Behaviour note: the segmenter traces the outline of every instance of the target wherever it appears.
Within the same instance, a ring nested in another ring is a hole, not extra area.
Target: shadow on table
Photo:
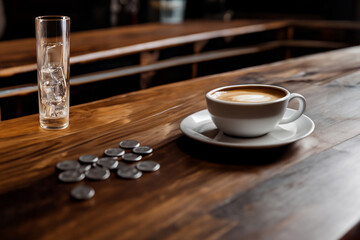
[[[274,163],[282,160],[286,154],[291,154],[292,151],[294,151],[294,144],[285,145],[280,147],[264,149],[247,149],[224,147],[207,144],[194,140],[183,135],[177,140],[177,144],[180,149],[187,154],[195,158],[205,161],[216,163],[232,165],[265,165]]]

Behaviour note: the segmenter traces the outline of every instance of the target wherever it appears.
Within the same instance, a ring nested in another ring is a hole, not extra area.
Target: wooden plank
[[[71,33],[71,48],[70,52],[71,60],[71,64],[74,64],[95,61],[148,51],[170,47],[207,39],[244,34],[281,28],[287,25],[287,21],[246,20],[241,20],[228,22],[206,20],[204,21],[197,21],[185,22],[184,24],[170,25],[157,23],[145,24],[133,26],[126,26],[115,28],[95,30]],[[24,39],[0,42],[0,77],[7,77],[16,74],[36,70],[36,62],[35,39]]]
[[[170,25],[155,23],[107,29],[95,30],[83,32],[75,32],[71,34],[71,64],[90,62],[131,54],[159,49],[221,37],[227,38],[238,35],[271,30],[280,29],[293,26],[298,27],[328,28],[343,29],[359,29],[359,25],[355,22],[337,21],[319,21],[283,20],[279,21],[253,20],[238,20],[227,22],[204,20],[202,21],[192,21],[177,25]],[[28,39],[24,39],[0,42],[0,51],[2,54],[0,57],[0,77],[7,77],[12,75],[36,70],[36,62],[35,39],[32,38]]]
[[[288,27],[286,30],[286,40],[293,40],[294,36],[294,27],[290,26],[292,27]],[[288,46],[285,51],[285,59],[287,59],[291,58],[291,50]]]
[[[352,212],[360,212],[360,204],[357,199],[360,195],[360,164],[359,160],[360,154],[356,147],[360,144],[360,135],[326,151],[311,156],[300,163],[251,189],[235,196],[226,203],[212,210],[211,214],[216,218],[239,223],[234,228],[221,238],[226,239],[267,239],[267,235],[274,239],[282,240],[293,239],[338,239],[351,228],[359,220],[358,215]]]
[[[215,38],[219,38],[239,35],[259,32],[272,30],[282,28],[287,25],[287,21],[276,21],[278,22],[263,23],[237,27],[214,30],[204,32],[196,33],[169,38],[137,44],[132,45],[125,48],[125,47],[95,52],[78,56],[72,58],[72,63],[82,63],[87,62],[94,61],[136,53],[143,51],[153,50],[176,46]],[[227,27],[225,25],[221,27]]]
[[[72,77],[70,80],[71,85],[75,86],[115,78],[144,73],[151,73],[152,77],[153,72],[159,70],[183,65],[208,61],[249,54],[252,54],[282,47],[329,48],[341,48],[346,46],[346,44],[333,42],[301,40],[283,40],[279,41],[274,41],[256,45],[222,50],[211,51],[194,55],[180,57],[155,62],[153,59],[151,60],[144,60],[147,64],[143,64],[139,66],[134,66],[114,69],[81,75]],[[29,84],[25,84],[23,85],[0,89],[0,98],[4,98],[32,93],[37,91],[37,85]],[[144,89],[149,84],[144,84]],[[154,57],[157,58],[156,51]],[[151,61],[156,63],[149,64]]]
[[[201,41],[195,42],[193,46],[193,50],[194,54],[199,54],[206,45],[207,45],[208,41],[209,40],[205,40]],[[198,71],[198,67],[197,63],[193,63],[192,66],[192,78],[193,78],[197,77]]]
[[[142,66],[146,65],[150,65],[158,61],[159,56],[159,52],[157,49],[156,51],[150,52],[142,52],[140,55],[140,65]],[[149,71],[147,72],[141,73],[140,80],[140,88],[142,89],[147,88],[149,87],[156,72],[154,71]]]
[[[331,29],[350,30],[359,30],[360,26],[358,21],[335,21],[315,20],[317,21],[309,20],[293,20],[291,24],[292,26],[297,27],[315,28],[318,29]]]
[[[282,41],[281,42],[281,46],[288,47],[293,47],[312,48],[327,48],[331,49],[332,48],[336,49],[337,48],[342,48],[349,47],[349,44],[338,42],[325,41],[309,40],[284,40]]]
[[[5,98],[9,97],[25,95],[38,91],[38,86],[34,84],[22,84],[24,85],[20,85],[12,87],[4,88],[0,89],[0,98]]]

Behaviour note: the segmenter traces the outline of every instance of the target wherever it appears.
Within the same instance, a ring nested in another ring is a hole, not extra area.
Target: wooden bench
[[[191,78],[198,76],[198,67],[200,63],[245,55],[255,54],[280,48],[284,49],[283,59],[292,57],[292,48],[318,49],[322,51],[356,45],[346,36],[341,39],[336,39],[336,31],[357,33],[360,28],[357,23],[347,22],[311,21],[287,20],[238,20],[227,22],[203,20],[174,25],[156,23],[71,33],[71,85],[76,86],[99,82],[105,80],[121,78],[132,75],[138,75],[139,88],[146,88],[150,86],[155,72],[165,69],[186,65],[191,66]],[[37,93],[36,74],[36,61],[35,38],[0,42],[0,107],[2,104],[1,99]],[[160,56],[163,51],[179,48],[180,50],[169,56]],[[304,36],[310,36],[315,38],[304,39],[296,34],[302,31],[307,32]],[[221,44],[214,44],[208,49],[210,41],[221,40]],[[122,63],[117,65],[111,63],[123,58]],[[241,37],[249,36],[246,40],[242,41]],[[182,51],[181,47],[186,47],[186,51]],[[132,62],[126,59],[131,56]],[[18,115],[23,115],[20,110]]]

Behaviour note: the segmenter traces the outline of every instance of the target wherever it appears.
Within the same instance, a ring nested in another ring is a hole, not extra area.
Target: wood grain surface
[[[230,39],[235,36],[259,32],[289,28],[293,30],[293,27],[321,29],[359,30],[359,24],[354,22],[338,21],[312,21],[290,20],[237,20],[226,22],[215,20],[193,20],[179,24],[165,24],[153,23],[105,29],[101,29],[71,33],[71,48],[70,52],[71,60],[71,64],[91,62],[157,49],[161,49],[191,43],[201,42],[216,38],[225,38]],[[36,47],[35,38],[23,39],[0,42],[0,76],[1,78],[36,70]],[[303,47],[316,47],[318,43],[306,42],[297,42]],[[324,42],[321,47],[339,47],[334,43],[330,43]]]
[[[360,110],[360,46],[321,54],[170,84],[126,94],[71,108],[69,128],[61,131],[48,131],[40,129],[37,115],[0,122],[0,239],[341,239],[360,239],[356,231],[360,218],[360,149]],[[306,113],[316,123],[316,129],[309,137],[292,144],[277,148],[261,150],[232,149],[207,145],[185,137],[178,128],[181,120],[190,114],[206,108],[204,93],[216,87],[244,83],[266,83],[279,85],[304,95],[308,103]],[[90,153],[101,156],[105,148],[114,147],[123,139],[138,139],[142,144],[152,146],[155,152],[146,158],[159,162],[162,168],[157,172],[144,174],[139,180],[122,180],[113,175],[106,181],[83,181],[95,189],[96,193],[93,199],[82,202],[70,200],[69,193],[76,184],[64,184],[57,180],[56,162],[67,159],[77,159],[80,155]]]
[[[211,20],[199,21],[201,20],[172,25],[165,24],[153,23],[105,29],[101,29],[71,33],[71,47],[70,52],[71,60],[71,64],[101,60],[139,52],[167,47],[176,46],[180,44],[190,43],[216,37],[222,37],[231,36],[280,28],[285,26],[289,23],[284,20],[279,21],[259,20],[240,20],[229,22],[224,22]],[[35,38],[23,39],[0,42],[0,77],[10,76],[16,74],[36,70],[36,47]]]
[[[155,23],[71,33],[71,57],[70,61],[72,66],[76,65],[72,70],[72,75],[70,81],[71,85],[81,85],[133,75],[141,74],[140,87],[145,88],[151,85],[153,76],[156,72],[164,69],[192,64],[192,77],[196,77],[198,73],[198,63],[206,62],[249,54],[254,54],[276,49],[286,49],[285,57],[290,59],[292,49],[307,49],[307,55],[310,48],[315,51],[342,48],[354,45],[353,37],[348,36],[348,40],[336,40],[330,35],[320,40],[303,39],[302,37],[296,39],[295,28],[314,28],[318,35],[322,35],[323,29],[327,29],[328,33],[336,34],[328,29],[337,29],[341,31],[359,31],[356,23],[346,22],[320,21],[313,22],[289,20],[236,20],[229,22],[224,22],[216,20],[196,20],[174,25]],[[37,91],[36,78],[36,63],[35,38],[0,42],[0,82],[2,86],[0,90],[0,99],[28,95]],[[255,43],[226,48],[220,47],[211,51],[207,50],[200,52],[210,40],[223,38],[226,43],[230,43],[236,36],[268,33],[272,31],[278,31],[271,39],[264,39],[260,42],[261,36],[251,35]],[[193,52],[173,56],[169,58],[160,59],[160,50],[170,50],[174,47],[185,47],[188,43],[193,45]],[[108,67],[102,68],[106,65],[103,61],[116,62],[121,57],[130,56],[140,61],[128,61],[130,65]],[[18,113],[17,117],[23,115],[24,110],[18,97],[19,104],[14,107]],[[10,117],[6,114],[2,113],[6,120]]]

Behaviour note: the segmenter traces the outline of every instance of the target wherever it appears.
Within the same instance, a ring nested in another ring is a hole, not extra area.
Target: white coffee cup
[[[284,124],[292,122],[299,118],[304,113],[306,106],[306,100],[302,95],[295,93],[291,93],[286,89],[278,86],[259,84],[246,84],[242,85],[237,85],[221,87],[210,91],[206,95],[207,107],[213,121],[217,128],[226,134],[238,137],[257,137],[268,133],[272,130],[279,124]],[[290,100],[295,99],[299,102],[298,110],[288,118],[283,118]]]

